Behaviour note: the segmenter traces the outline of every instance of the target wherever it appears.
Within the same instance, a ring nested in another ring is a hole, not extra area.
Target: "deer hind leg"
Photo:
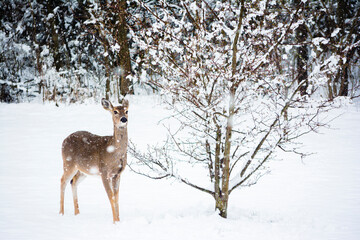
[[[80,182],[87,176],[79,171],[77,171],[77,172],[70,182],[70,183],[72,187],[73,198],[74,204],[74,214],[76,215],[80,213],[79,210],[78,200],[77,191],[77,187]]]
[[[64,197],[66,186],[71,179],[73,178],[76,173],[77,170],[75,168],[67,169],[65,167],[64,172],[64,173],[61,179],[60,199],[60,214],[64,215]]]
[[[104,187],[109,199],[111,205],[113,216],[113,221],[114,223],[120,220],[116,217],[115,200],[114,194],[112,188],[110,184],[111,178],[108,177],[106,173],[104,174],[102,174],[102,179]]]

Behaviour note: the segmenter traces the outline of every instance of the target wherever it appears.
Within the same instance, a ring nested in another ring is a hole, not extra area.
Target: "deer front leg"
[[[120,177],[120,173],[119,173],[115,175],[112,180],[112,184],[114,195],[115,212],[116,213],[117,221],[120,221],[119,214],[119,193]]]
[[[106,173],[102,174],[102,179],[104,187],[109,199],[111,205],[113,216],[113,221],[114,223],[118,221],[120,220],[116,217],[116,212],[114,200],[115,200],[114,194],[110,184],[110,182],[112,179],[108,177]]]

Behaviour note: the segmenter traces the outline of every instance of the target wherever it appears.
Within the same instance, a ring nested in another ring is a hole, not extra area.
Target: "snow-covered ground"
[[[62,239],[135,239],[139,240],[150,239],[207,239],[287,239],[341,240],[360,239],[360,109],[351,106],[341,110],[344,114],[332,123],[332,129],[323,129],[319,135],[311,134],[304,138],[308,150],[318,153],[302,160],[294,156],[286,156],[284,160],[272,162],[272,173],[262,178],[257,185],[247,188],[239,189],[230,195],[229,218],[225,220],[214,213],[214,203],[210,196],[172,180],[155,181],[134,174],[127,168],[122,177],[120,191],[120,223],[113,224],[111,209],[100,179],[96,177],[88,177],[79,185],[79,195],[80,215],[74,217],[71,189],[68,185],[65,198],[65,216],[59,216],[59,188],[62,171],[61,146],[62,140],[70,133],[77,130],[87,130],[100,135],[108,135],[112,133],[112,125],[110,115],[98,104],[64,106],[56,107],[52,104],[22,103],[24,104],[0,104],[0,239],[8,240],[13,239]],[[153,144],[160,140],[163,132],[157,123],[166,113],[157,97],[130,97],[129,137],[138,144]]]

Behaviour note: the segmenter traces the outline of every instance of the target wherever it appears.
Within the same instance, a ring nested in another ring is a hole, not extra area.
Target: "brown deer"
[[[126,166],[127,160],[127,154],[128,136],[127,132],[128,112],[129,104],[127,100],[123,100],[122,105],[114,107],[109,100],[101,99],[102,106],[111,113],[114,127],[114,132],[113,136],[98,136],[86,131],[79,131],[71,134],[63,141],[62,148],[62,153],[64,173],[61,179],[60,210],[60,214],[64,215],[64,196],[66,185],[70,181],[72,187],[75,215],[79,214],[79,210],[77,194],[77,186],[86,175],[100,175],[111,205],[114,223],[120,221],[119,216],[119,208],[118,203],[120,176]]]

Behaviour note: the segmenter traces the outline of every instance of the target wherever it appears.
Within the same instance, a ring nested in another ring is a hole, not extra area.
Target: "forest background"
[[[300,90],[305,94],[307,86],[312,85],[308,80],[315,69],[325,77],[326,84],[324,92],[329,100],[339,96],[354,97],[359,83],[359,51],[360,33],[359,15],[360,3],[356,0],[282,0],[250,1],[230,0],[216,1],[188,0],[184,1],[174,0],[165,1],[143,0],[73,0],[69,1],[55,0],[5,0],[0,2],[0,102],[24,102],[39,97],[44,101],[67,102],[80,102],[88,98],[114,97],[119,100],[127,94],[156,91],[159,89],[158,83],[165,79],[170,82],[169,75],[160,65],[184,66],[184,61],[198,61],[179,57],[192,54],[191,50],[208,50],[220,45],[224,47],[222,54],[230,56],[221,64],[225,67],[231,64],[234,38],[238,27],[241,4],[244,3],[243,24],[237,37],[241,40],[247,39],[253,48],[246,50],[252,54],[268,53],[260,67],[269,69],[260,74],[282,74],[284,81],[307,81]],[[201,46],[189,45],[188,36],[208,44]],[[216,36],[202,35],[197,31],[213,32],[216,24]],[[163,42],[172,44],[173,49],[164,48]],[[257,30],[266,29],[267,35]],[[283,29],[287,33],[280,39]],[[291,20],[293,25],[286,25]]]

